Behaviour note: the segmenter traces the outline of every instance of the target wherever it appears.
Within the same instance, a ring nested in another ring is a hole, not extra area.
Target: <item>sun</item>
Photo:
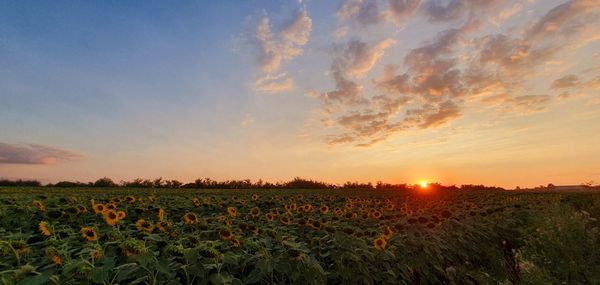
[[[428,184],[428,182],[424,180],[423,180],[419,183],[421,188],[427,188]]]

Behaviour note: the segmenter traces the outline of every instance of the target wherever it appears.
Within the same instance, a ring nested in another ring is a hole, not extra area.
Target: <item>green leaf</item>
[[[39,275],[29,277],[22,280],[15,285],[42,285],[46,283],[50,278],[53,274],[49,271],[47,271]]]

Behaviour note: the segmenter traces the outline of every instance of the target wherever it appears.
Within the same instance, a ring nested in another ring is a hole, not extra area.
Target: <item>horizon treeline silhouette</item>
[[[370,182],[366,183],[348,181],[343,184],[336,184],[304,178],[296,177],[289,181],[285,182],[267,182],[260,179],[254,182],[250,179],[217,181],[210,178],[200,178],[190,183],[186,183],[176,180],[172,180],[160,178],[154,179],[145,179],[137,178],[131,181],[119,181],[118,183],[107,177],[102,177],[93,182],[65,181],[43,185],[40,181],[34,180],[16,180],[0,179],[0,186],[43,187],[110,187],[133,188],[159,188],[182,189],[361,189],[384,190],[407,190],[412,189],[417,186],[404,183],[396,184],[386,183],[379,181],[374,184]],[[464,184],[459,186],[453,185],[442,185],[438,183],[431,183],[427,186],[432,189],[453,190],[507,190],[501,187],[469,184]]]

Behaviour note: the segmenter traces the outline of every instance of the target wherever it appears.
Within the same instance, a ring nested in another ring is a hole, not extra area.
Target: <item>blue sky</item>
[[[483,183],[508,186],[600,180],[600,164],[589,158],[598,156],[600,50],[599,5],[594,1],[357,0],[314,1],[220,1],[216,2],[116,1],[81,2],[69,1],[7,1],[0,5],[0,176],[15,178],[37,178],[45,181],[94,179],[105,175],[118,179],[161,177],[188,181],[199,177],[286,180],[296,175],[335,182],[347,180],[409,182],[425,179],[449,183]]]

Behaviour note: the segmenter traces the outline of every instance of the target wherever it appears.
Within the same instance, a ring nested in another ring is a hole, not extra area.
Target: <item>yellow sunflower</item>
[[[188,225],[192,224],[196,224],[197,222],[197,216],[193,213],[189,212],[185,214],[182,219],[183,219],[184,224]]]
[[[381,236],[374,240],[374,245],[375,249],[380,250],[384,250],[387,244],[386,240],[385,238]]]
[[[161,207],[158,212],[158,214],[159,222],[163,222],[165,217],[165,212]]]
[[[232,218],[236,218],[237,217],[237,213],[236,209],[232,207],[228,207],[227,210],[227,211]]]
[[[99,203],[100,204],[93,204],[92,209],[93,207],[94,212],[97,214],[102,214],[106,209],[106,208],[103,204]]]
[[[125,218],[126,217],[126,213],[123,211],[118,211],[117,214],[117,220],[119,221]]]
[[[35,207],[40,211],[45,211],[45,207],[42,202],[37,200],[33,200],[32,202]]]
[[[44,221],[42,221],[38,224],[38,228],[40,232],[43,236],[48,237],[51,235],[51,231],[48,227],[48,222]]]
[[[83,238],[84,238],[88,241],[93,241],[97,239],[97,235],[93,228],[91,227],[82,227],[80,230],[80,232]]]
[[[388,240],[392,237],[393,233],[394,233],[392,229],[388,226],[384,231],[384,232],[382,236],[383,237],[387,240]]]
[[[108,210],[104,212],[103,217],[106,224],[113,226],[118,222],[118,214],[113,210]]]
[[[322,205],[320,208],[320,212],[323,214],[327,214],[329,211],[329,207],[325,205]]]
[[[275,216],[271,213],[270,212],[265,215],[265,216],[268,222],[272,222],[275,218]]]

